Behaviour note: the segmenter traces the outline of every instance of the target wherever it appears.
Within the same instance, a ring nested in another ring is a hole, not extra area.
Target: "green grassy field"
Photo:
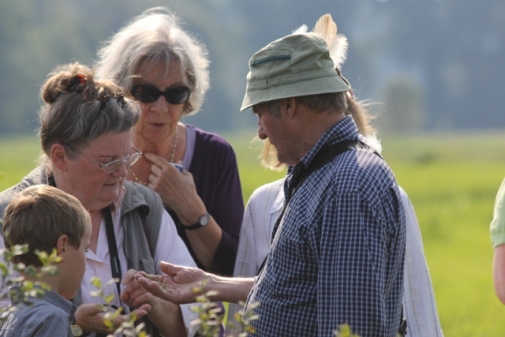
[[[505,328],[497,322],[503,322],[505,318],[505,308],[497,301],[492,284],[492,252],[489,235],[489,224],[492,218],[494,199],[499,186],[505,175],[505,133],[482,135],[477,134],[455,135],[449,137],[435,136],[430,139],[419,137],[411,137],[407,140],[393,139],[384,142],[386,160],[390,162],[400,184],[410,195],[418,216],[424,240],[426,254],[430,268],[442,324],[446,336],[505,336]]]
[[[445,336],[472,336],[501,337],[505,335],[505,309],[495,297],[492,282],[492,249],[490,245],[489,230],[495,195],[502,180],[505,176],[505,132],[498,133],[465,133],[445,135],[413,135],[383,139],[384,157],[393,169],[400,184],[408,193],[417,213],[423,235],[425,250],[435,290],[439,313]],[[18,182],[35,164],[38,154],[38,144],[34,137],[0,138],[0,191]],[[236,149],[245,201],[255,188],[267,182],[280,178],[285,174],[265,170],[257,163],[258,148],[248,141],[254,137],[254,131],[244,131],[225,136]]]

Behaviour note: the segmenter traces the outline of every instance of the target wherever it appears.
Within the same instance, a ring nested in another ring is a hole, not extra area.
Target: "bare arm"
[[[203,292],[213,291],[216,293],[209,298],[213,301],[223,301],[235,303],[239,301],[245,301],[254,283],[254,278],[231,278],[218,276],[204,271],[200,269],[175,265],[164,262],[160,262],[160,269],[167,275],[150,275],[141,272],[136,275],[138,282],[148,291],[156,296],[168,301],[179,304],[190,303],[196,302],[196,297]],[[204,285],[203,291],[199,292],[194,290],[202,286]]]
[[[501,303],[505,305],[505,236],[504,232],[505,224],[505,181],[504,179],[497,193],[493,213],[493,219],[490,225],[491,239],[494,250],[493,269],[493,277],[495,292]]]
[[[497,246],[494,250],[493,271],[494,286],[496,294],[500,301],[505,305],[505,244]]]

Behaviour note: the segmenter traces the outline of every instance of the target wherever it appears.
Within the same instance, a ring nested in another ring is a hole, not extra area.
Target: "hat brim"
[[[274,100],[286,98],[312,95],[330,93],[344,92],[350,90],[349,84],[339,76],[329,76],[306,81],[300,81],[293,83],[268,88],[262,90],[246,91],[240,111],[245,110],[250,107],[258,104]]]

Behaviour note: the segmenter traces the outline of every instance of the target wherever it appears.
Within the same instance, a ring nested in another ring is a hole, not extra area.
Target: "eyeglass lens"
[[[151,103],[156,101],[162,94],[168,103],[173,104],[180,104],[184,103],[189,99],[190,93],[190,88],[183,86],[173,87],[168,89],[163,92],[159,90],[155,87],[150,85],[137,85],[132,88],[131,93],[135,100],[139,101],[143,103]]]
[[[139,160],[142,155],[142,153],[140,152],[136,152],[132,154],[129,157],[122,160],[117,160],[110,162],[106,164],[102,164],[102,167],[105,174],[109,174],[117,170],[123,163],[128,167],[129,167],[133,165]]]

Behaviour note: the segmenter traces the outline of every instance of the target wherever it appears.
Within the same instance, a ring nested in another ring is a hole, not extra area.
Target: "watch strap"
[[[183,227],[187,230],[195,230],[203,227],[207,225],[210,219],[210,215],[207,211],[203,216],[199,218],[199,220],[194,224],[189,226],[185,226]]]

